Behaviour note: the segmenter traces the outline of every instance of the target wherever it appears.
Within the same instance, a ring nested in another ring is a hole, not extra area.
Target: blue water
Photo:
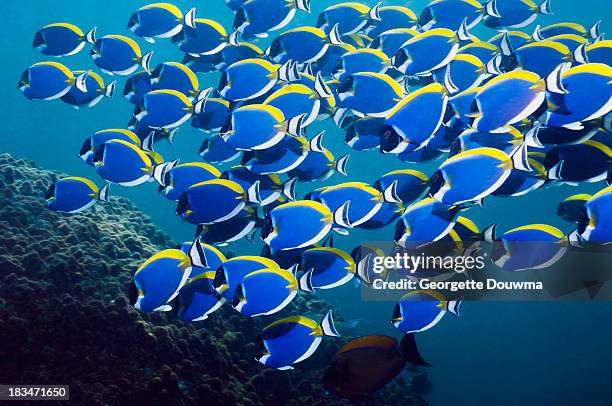
[[[470,302],[463,305],[461,318],[446,317],[433,329],[419,335],[418,341],[426,358],[435,366],[428,371],[434,388],[428,398],[432,404],[477,405],[548,404],[563,405],[586,404],[612,404],[612,391],[608,385],[612,370],[612,350],[611,303],[480,303]],[[118,91],[113,100],[104,100],[94,108],[77,110],[60,102],[29,102],[17,91],[16,84],[24,68],[44,58],[29,46],[36,29],[50,22],[71,22],[86,30],[97,25],[99,36],[113,33],[124,34],[128,16],[147,1],[96,1],[88,0],[39,1],[5,2],[1,5],[0,51],[3,66],[0,70],[0,121],[2,125],[0,151],[33,160],[40,166],[98,180],[94,171],[77,157],[85,136],[100,129],[125,127],[133,106],[119,96],[125,79],[119,79]],[[536,222],[549,223],[569,233],[571,226],[554,215],[558,202],[567,196],[581,192],[592,192],[602,187],[602,183],[578,187],[556,187],[536,191],[525,197],[509,199],[489,198],[486,210],[472,209],[466,214],[482,227],[495,221],[501,230]],[[130,189],[113,186],[112,194],[128,197],[160,227],[178,241],[192,239],[194,227],[183,223],[173,214],[175,205],[155,194],[153,184]],[[359,302],[359,290],[349,285],[322,295],[341,308],[346,319],[364,318],[363,333],[377,332],[398,335],[387,323],[394,304],[365,303]],[[538,22],[545,24],[569,20],[589,26],[597,19],[604,19],[602,30],[612,33],[612,14],[608,0],[552,0],[555,16],[542,16]],[[369,152],[353,153],[349,166],[349,179],[371,182],[387,171],[398,168],[415,167],[431,175],[437,162],[418,166],[403,164],[393,157]],[[205,135],[185,125],[180,129],[173,146],[162,141],[156,149],[168,160],[180,157],[185,162],[198,159],[197,150]],[[184,11],[196,4],[199,16],[217,20],[229,29],[234,16],[220,0],[174,1]],[[152,65],[168,60],[181,61],[182,55],[166,40],[154,45],[139,41],[144,52],[155,49]],[[337,239],[340,247],[350,249],[362,240],[380,240],[392,238],[392,226],[377,232],[358,232]],[[328,131],[324,143],[338,157],[352,151],[342,143],[343,135],[328,124],[316,124]],[[299,14],[291,25],[314,24],[319,11],[336,1],[312,1],[313,15]],[[76,56],[60,60],[73,69],[94,67],[86,51]],[[245,243],[239,243],[229,248],[236,253],[257,253],[260,249]],[[218,77],[215,73],[200,77],[202,87],[216,85]],[[483,27],[472,32],[485,40],[494,33]],[[402,4],[419,11],[426,1],[409,1]],[[342,183],[345,179],[336,173],[326,184]],[[309,188],[319,187],[323,182],[300,187],[301,196]]]

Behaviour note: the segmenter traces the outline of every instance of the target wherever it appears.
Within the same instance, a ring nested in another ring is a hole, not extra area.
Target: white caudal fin
[[[473,37],[470,33],[469,31],[467,22],[467,18],[466,17],[463,21],[456,34],[459,40],[462,41],[471,41]]]
[[[228,43],[233,46],[239,46],[238,38],[239,32],[237,31],[233,31],[228,37]]]
[[[301,265],[297,263],[293,265],[288,269],[287,270],[293,275],[297,278],[298,273],[300,266]]]
[[[152,172],[152,176],[160,185],[165,186],[165,176],[167,172],[173,168],[178,164],[179,160],[173,160],[175,161],[165,162],[155,166]]]
[[[502,37],[499,45],[501,52],[503,56],[510,56],[514,54],[514,50],[512,46],[508,32],[505,32]]]
[[[567,237],[568,242],[570,246],[577,248],[583,248],[584,246],[584,241],[582,237],[579,234],[577,230],[572,231]]]
[[[301,135],[302,131],[302,125],[304,120],[307,115],[306,113],[305,113],[298,116],[292,118],[287,121],[286,126],[286,133],[290,135],[295,137],[299,137]]]
[[[504,73],[501,70],[502,55],[496,55],[496,56],[489,60],[485,65],[487,73],[493,75],[500,75]]]
[[[460,314],[459,311],[459,307],[461,303],[461,301],[459,300],[452,300],[447,302],[447,311],[457,316],[461,315]]]
[[[512,160],[514,169],[530,172],[533,171],[528,161],[528,147],[526,143],[522,143],[516,150],[512,155]]]
[[[350,157],[350,154],[348,154],[343,157],[338,160],[337,159],[336,165],[335,167],[336,171],[345,176],[347,176],[347,172],[346,169],[348,161]]]
[[[544,148],[544,146],[541,142],[538,137],[539,132],[542,126],[542,125],[538,120],[533,124],[532,128],[527,131],[524,135],[524,142],[528,147],[539,148]]]
[[[335,45],[339,45],[344,43],[341,39],[341,37],[338,28],[338,24],[335,24],[328,35],[329,41],[330,43]]]
[[[195,266],[204,268],[208,268],[208,265],[205,253],[199,238],[197,238],[192,245],[189,252],[189,256],[191,261],[192,266]]]
[[[334,122],[338,127],[342,128],[341,124],[344,119],[348,116],[349,112],[349,110],[345,108],[337,108],[334,112],[332,117]]]
[[[551,9],[550,2],[550,0],[544,0],[538,7],[538,12],[541,14],[549,15],[553,15],[554,14]]]
[[[106,184],[106,185],[102,187],[99,191],[98,196],[98,198],[100,201],[107,202],[109,197],[110,184]]]
[[[484,229],[481,234],[482,236],[482,240],[488,243],[493,244],[496,239],[495,234],[496,228],[496,224],[491,224]]]
[[[282,188],[282,193],[287,199],[292,200],[292,201],[296,199],[295,190],[295,186],[297,182],[298,178],[291,178],[283,183]]]
[[[260,203],[262,202],[262,199],[260,189],[260,182],[261,181],[257,180],[247,189],[247,194],[249,201]]]
[[[397,193],[397,189],[398,181],[396,180],[383,191],[383,198],[385,202],[394,203],[401,203],[402,201],[400,197],[399,197]]]
[[[290,82],[289,76],[292,65],[292,60],[290,59],[278,68],[278,79],[285,82]]]
[[[340,337],[340,335],[336,329],[334,323],[331,310],[327,312],[320,324],[324,335],[326,336],[335,337]]]
[[[459,91],[459,89],[454,83],[450,75],[450,68],[451,64],[447,65],[445,69],[444,82],[444,86],[449,94],[453,94]]]
[[[303,273],[300,278],[299,277],[298,284],[299,290],[307,292],[314,292],[314,289],[312,285],[312,279],[313,269],[309,269],[308,271]]]
[[[344,202],[344,204],[334,211],[333,215],[334,223],[342,227],[347,228],[352,228],[349,217],[349,213],[350,201]]]
[[[544,40],[544,39],[541,34],[541,26],[539,25],[538,24],[535,28],[533,33],[532,34],[532,38],[536,41],[540,41]]]
[[[140,63],[141,66],[145,71],[146,72],[150,74],[151,73],[150,66],[151,59],[153,55],[153,51],[152,51],[142,56]]]
[[[379,2],[370,9],[368,14],[370,19],[373,20],[378,21],[382,21],[381,17],[380,16],[379,11],[381,4],[381,2]]]
[[[97,40],[96,35],[97,28],[95,27],[94,26],[91,30],[86,33],[85,40],[87,43],[94,44],[96,41]]]
[[[178,132],[179,128],[175,128],[171,130],[170,130],[167,135],[167,139],[170,144],[173,144],[173,142],[177,132]]]
[[[333,96],[333,94],[331,90],[327,85],[323,79],[320,72],[317,72],[315,79],[314,88],[315,92],[317,93],[320,98],[328,98]]]
[[[571,66],[571,62],[565,62],[556,67],[545,79],[546,83],[546,90],[553,93],[563,94],[567,94],[569,92],[563,87],[562,79],[564,72],[568,70]]]
[[[296,0],[296,8],[305,12],[310,13],[311,9],[310,4],[310,0]]]
[[[156,132],[152,131],[142,140],[141,145],[141,149],[144,151],[149,152],[153,152],[153,145],[154,141],[155,133]]]
[[[370,273],[368,271],[369,258],[373,255],[369,253],[357,264],[357,274],[358,278],[368,284],[372,284],[371,283]]]
[[[213,90],[212,86],[199,92],[197,96],[196,95],[196,100],[199,100],[197,101],[208,99]]]
[[[488,2],[487,2],[484,9],[485,10],[485,14],[490,17],[500,18],[501,16],[497,8],[496,0],[492,0]]]
[[[113,95],[116,88],[116,81],[113,81],[107,85],[105,89],[104,96],[107,98],[112,98]]]
[[[600,32],[600,27],[602,20],[600,20],[593,24],[589,30],[589,36],[594,40],[600,37],[601,33]]]
[[[79,74],[75,79],[75,83],[74,84],[76,88],[82,92],[87,92],[86,80],[91,72],[91,70]]]
[[[319,152],[324,152],[324,148],[322,145],[322,140],[323,136],[326,132],[323,130],[313,137],[310,141],[310,148],[312,151]]]
[[[589,62],[588,60],[587,47],[588,43],[584,43],[575,48],[572,55],[574,60],[574,61],[580,64],[585,64]]]
[[[184,16],[184,24],[187,26],[191,28],[196,28],[196,23],[195,18],[196,8],[191,8]]]
[[[564,164],[564,160],[561,160],[551,168],[548,171],[548,177],[549,179],[558,180],[562,180],[561,175],[563,168]]]

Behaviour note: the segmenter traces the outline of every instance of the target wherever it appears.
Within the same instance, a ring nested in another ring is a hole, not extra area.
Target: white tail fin
[[[293,265],[288,269],[286,269],[290,272],[297,278],[298,273],[300,266],[301,265],[297,263]]]
[[[106,185],[102,187],[99,191],[98,196],[98,198],[100,201],[107,202],[109,197],[110,184],[106,184]]]
[[[456,34],[459,40],[462,41],[471,41],[473,37],[470,33],[469,31],[467,22],[467,18],[466,17],[463,21]]]
[[[260,189],[260,182],[261,181],[257,180],[247,189],[247,194],[249,201],[260,203],[262,202],[262,199]]]
[[[350,201],[347,201],[341,206],[333,212],[334,223],[342,227],[347,228],[352,228],[348,214],[349,214]]]
[[[580,45],[574,50],[572,55],[575,62],[582,64],[585,64],[589,62],[588,60],[587,47],[588,43],[584,43]]]
[[[370,9],[368,14],[370,19],[373,20],[378,21],[382,21],[381,17],[380,16],[379,11],[381,4],[381,2],[379,2]]]
[[[500,75],[504,73],[501,70],[502,55],[497,55],[490,60],[489,60],[485,66],[486,66],[486,72],[492,75]]]
[[[538,134],[542,126],[542,125],[539,121],[535,121],[531,129],[527,131],[524,135],[524,140],[525,144],[529,147],[538,148],[544,148],[544,146],[538,138]]]
[[[319,95],[320,98],[328,98],[333,96],[332,92],[323,79],[320,72],[317,72],[317,74],[315,78],[314,88],[315,92]]]
[[[208,268],[208,265],[205,253],[199,238],[197,238],[192,245],[189,252],[189,256],[191,261],[192,266],[204,268]]]
[[[196,28],[196,23],[195,18],[196,8],[191,8],[184,16],[184,24],[187,26],[191,28]]]
[[[282,193],[287,199],[292,200],[292,201],[296,199],[295,192],[295,183],[296,185],[298,179],[296,178],[292,178],[283,183],[282,188]]]
[[[341,39],[338,28],[338,24],[335,24],[328,35],[329,41],[332,44],[339,45],[344,43]]]
[[[347,176],[346,168],[347,166],[348,161],[350,157],[350,154],[348,154],[338,160],[337,159],[335,170],[345,176]]]
[[[552,15],[554,14],[551,9],[550,4],[550,0],[544,0],[538,7],[538,12],[542,14],[548,15]]]
[[[370,275],[368,271],[368,266],[369,260],[372,255],[373,254],[367,254],[365,258],[358,262],[357,267],[357,274],[360,280],[361,280],[368,284],[371,284],[371,280]]]
[[[153,152],[153,148],[155,133],[156,132],[152,131],[142,140],[141,145],[141,149],[144,151],[149,152]]]
[[[170,144],[172,144],[176,135],[177,131],[178,133],[179,128],[175,128],[171,130],[170,130],[167,135],[167,139]]]
[[[87,88],[86,83],[88,77],[91,72],[92,71],[87,71],[78,75],[75,79],[75,87],[82,92],[87,92]]]
[[[310,4],[310,0],[296,0],[296,8],[305,12],[310,13],[311,9]]]
[[[151,51],[143,56],[141,59],[140,64],[141,66],[145,71],[146,72],[150,74],[151,73],[150,66],[150,62],[153,55],[153,51]]]
[[[292,65],[292,60],[287,60],[278,70],[278,79],[285,82],[290,82],[289,76],[291,67]]]
[[[445,69],[444,82],[444,86],[448,92],[449,94],[453,94],[459,91],[459,89],[454,83],[450,75],[450,65],[451,64],[447,65]]]
[[[514,50],[512,46],[508,32],[505,32],[502,37],[499,45],[501,52],[503,56],[510,56],[514,54]]]
[[[313,269],[311,269],[306,272],[302,274],[302,275],[299,279],[298,284],[299,290],[307,292],[314,292],[314,289],[312,285],[312,277]]]
[[[556,67],[545,79],[546,83],[546,90],[553,93],[563,94],[567,94],[568,92],[564,87],[562,81],[563,73],[568,70],[571,66],[571,62],[565,62]]]
[[[589,36],[594,40],[600,37],[600,27],[602,20],[600,20],[595,23],[591,27],[589,30]]]
[[[87,32],[85,37],[85,41],[90,44],[95,44],[96,40],[97,40],[96,35],[97,28],[95,27],[94,27],[88,32]]]
[[[233,31],[228,37],[228,43],[233,46],[239,46],[238,38],[239,32],[237,31]]]
[[[485,14],[490,17],[498,18],[502,17],[497,9],[496,0],[492,0],[485,4]]]
[[[396,179],[392,184],[387,187],[383,192],[383,197],[385,202],[394,203],[400,203],[402,202],[401,198],[397,195],[397,188],[398,182]]]
[[[326,132],[323,130],[313,137],[310,141],[310,148],[312,151],[319,152],[324,152],[324,148],[322,145],[322,140],[323,136]]]
[[[533,171],[528,161],[528,147],[526,143],[523,143],[512,155],[512,160],[514,169],[530,172]]]
[[[461,303],[461,301],[459,300],[452,300],[447,302],[447,311],[457,316],[459,316],[459,307]]]
[[[561,160],[551,168],[548,171],[548,177],[549,179],[558,180],[562,180],[561,174],[563,169],[564,164],[564,160]]]
[[[287,124],[286,133],[290,135],[295,137],[299,137],[301,135],[302,129],[302,124],[307,114],[301,114],[301,115],[294,117],[287,121]]]
[[[332,118],[336,125],[341,128],[341,124],[342,122],[346,117],[349,113],[349,110],[345,108],[337,108],[334,112]]]
[[[105,89],[104,96],[107,98],[112,98],[113,95],[116,87],[116,81],[112,81]]]
[[[535,41],[541,41],[545,39],[541,36],[541,26],[539,25],[537,25],[534,30],[532,37]]]
[[[579,234],[577,230],[572,231],[567,237],[569,245],[576,248],[583,248],[584,246],[584,241],[582,237]]]
[[[196,95],[196,100],[199,100],[197,101],[208,99],[213,90],[212,86],[199,92],[197,96]]]
[[[482,231],[482,240],[488,243],[493,244],[496,239],[495,234],[496,228],[496,224],[492,224],[488,226]]]
[[[327,312],[320,324],[324,335],[326,336],[335,337],[340,337],[340,335],[335,328],[331,310]]]

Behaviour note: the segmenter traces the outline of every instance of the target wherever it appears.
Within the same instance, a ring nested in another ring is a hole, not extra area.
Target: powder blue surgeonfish
[[[379,6],[376,11],[378,15],[379,19],[370,19],[369,23],[365,30],[368,36],[372,38],[378,37],[382,33],[389,30],[414,28],[418,25],[417,16],[411,9],[403,6],[393,5],[387,6]]]
[[[179,291],[179,299],[180,307],[178,312],[178,316],[181,320],[188,321],[199,321],[207,319],[209,315],[222,306],[226,299],[220,297],[216,290],[211,286],[216,272],[209,271],[190,278]]]
[[[319,14],[317,26],[327,32],[331,31],[334,26],[338,25],[338,32],[344,36],[356,33],[362,29],[367,25],[370,18],[381,20],[380,16],[378,15],[379,5],[371,8],[369,6],[355,2],[349,2],[331,5]]]
[[[144,95],[139,104],[135,108],[133,114],[134,118],[142,125],[154,129],[170,129],[178,127],[194,115],[202,113],[209,90],[205,90],[199,93],[195,104],[186,96],[181,92],[174,90],[162,89],[164,90],[154,90]]]
[[[179,91],[189,97],[196,97],[198,93],[199,82],[195,74],[186,66],[182,64],[174,62],[166,62],[157,66],[150,74],[151,88],[153,90],[158,90],[167,89]]]
[[[92,108],[104,98],[112,98],[116,85],[115,80],[107,85],[106,86],[101,76],[94,72],[89,72],[85,81],[86,92],[81,90],[75,86],[71,87],[68,93],[62,96],[61,100],[68,104],[72,105],[78,108],[85,105]],[[87,73],[84,71],[74,71],[73,73],[75,77]]]
[[[446,300],[443,295],[437,292],[429,290],[415,290],[403,296],[395,306],[391,322],[399,331],[406,334],[425,331],[433,327],[440,321],[447,311],[458,316],[460,301]]]
[[[199,153],[203,160],[210,163],[223,163],[231,161],[235,159],[240,155],[240,151],[238,151],[223,140],[221,136],[212,136],[209,138],[204,140],[199,150]]]
[[[136,71],[140,65],[145,71],[150,72],[149,64],[152,56],[152,52],[143,55],[139,46],[133,39],[119,35],[108,35],[96,40],[90,52],[96,66],[109,75],[117,74],[118,75],[129,75]]]
[[[193,127],[206,132],[218,132],[227,123],[231,116],[230,103],[220,98],[213,98],[211,97],[206,99],[206,101],[201,112],[197,113],[192,116],[191,125]]]
[[[490,0],[485,6],[485,13],[484,22],[486,26],[496,29],[507,28],[520,28],[525,27],[534,22],[539,14],[544,14],[548,15],[552,14],[550,6],[550,0],[544,0],[538,6],[531,0]]]
[[[378,49],[386,54],[390,58],[392,58],[405,42],[419,34],[419,32],[413,29],[403,28],[395,28],[383,32],[373,39],[370,45],[370,48]]]
[[[336,160],[333,154],[327,149],[322,146],[316,150],[310,149],[307,153],[305,158],[300,162],[298,166],[286,173],[292,178],[296,178],[301,181],[314,181],[320,179],[324,180],[330,177],[336,171],[343,175],[347,175],[346,169],[350,155],[346,155]],[[314,137],[319,137],[319,146],[323,132]]]
[[[389,113],[403,97],[403,90],[401,86],[388,75],[374,72],[361,72],[345,77],[337,88],[339,102],[337,107],[351,110],[357,114],[362,116],[367,115],[373,117],[383,117]],[[372,100],[371,94],[377,94],[376,98]]]
[[[304,272],[300,278],[300,283],[307,286],[308,282],[312,288],[321,289],[329,289],[340,286],[350,281],[356,275],[357,269],[354,259],[346,252],[338,248],[324,247],[315,247],[307,250],[302,253],[300,267]]]
[[[446,205],[454,205],[469,202],[478,202],[498,189],[510,175],[512,168],[526,171],[530,170],[526,155],[526,145],[522,145],[512,157],[502,151],[492,148],[478,148],[462,152],[446,160],[439,168],[430,180],[430,195]]]
[[[270,269],[280,269],[279,265],[273,260],[265,257],[257,256],[238,256],[229,259],[222,264],[216,271],[213,286],[225,299],[232,301],[235,295],[235,291],[238,286],[246,275],[259,270]]]
[[[68,213],[78,213],[92,206],[99,200],[104,201],[108,201],[109,184],[100,189],[90,180],[82,177],[66,177],[58,180],[52,184],[45,194],[45,206],[49,209],[53,211]]]
[[[377,179],[373,185],[377,189],[382,192],[386,190],[394,184],[396,185],[394,191],[397,197],[404,203],[409,203],[417,199],[423,195],[427,189],[429,184],[429,178],[423,173],[419,171],[410,169],[402,169],[389,172]]]
[[[93,166],[93,158],[99,147],[103,145],[104,143],[113,139],[120,139],[132,143],[137,146],[141,146],[141,141],[135,133],[129,130],[123,129],[104,129],[96,132],[89,136],[84,142],[78,155],[89,165]]]
[[[214,20],[196,18],[188,22],[179,33],[172,37],[172,42],[183,52],[194,56],[207,55],[213,55],[218,53],[224,48],[230,44],[237,45],[237,33],[228,35],[224,27]]]
[[[24,71],[21,76],[18,86],[19,90],[30,100],[52,100],[60,98],[69,92],[74,85],[76,87],[83,92],[87,92],[86,83],[89,72],[85,72],[75,77],[72,71],[62,64],[55,62],[41,62],[33,65]]]
[[[154,255],[145,261],[135,272],[133,279],[134,284],[138,292],[136,301],[134,305],[136,309],[148,312],[153,311],[169,311],[173,309],[169,304],[179,293],[180,289],[184,286],[190,275],[192,268],[192,264],[201,264],[200,251],[197,249],[192,249],[188,255],[179,249],[166,249]]]
[[[292,60],[300,63],[307,63],[314,62],[321,58],[326,52],[330,44],[338,45],[343,44],[338,35],[337,30],[333,30],[328,37],[325,32],[318,28],[305,26],[306,27],[298,27],[284,32],[274,39],[267,51],[268,56],[274,61],[278,63],[284,63],[288,60]]]
[[[73,55],[79,53],[87,43],[91,44],[95,43],[96,39],[95,35],[96,29],[95,27],[85,34],[80,28],[72,24],[66,23],[53,23],[45,26],[37,31],[33,41],[32,46],[40,51],[44,55],[59,57]]]
[[[240,185],[235,182],[224,179],[213,179],[192,185],[180,196],[176,210],[176,214],[191,224],[210,224],[223,221],[233,217],[244,208],[246,200],[246,194]]]
[[[154,89],[152,87],[150,74],[145,71],[141,71],[132,75],[126,81],[123,90],[123,95],[131,104],[138,105],[141,101],[143,96],[147,93]]]
[[[224,254],[215,247],[211,245],[204,243],[199,239],[192,242],[186,242],[179,244],[178,248],[188,255],[193,252],[195,255],[197,249],[197,254],[201,261],[197,264],[192,264],[192,270],[190,274],[190,278],[188,281],[206,272],[215,272],[221,265],[227,261],[227,259]]]
[[[580,219],[581,215],[585,209],[586,202],[592,198],[592,195],[586,194],[581,193],[567,197],[558,206],[556,214],[565,220],[574,223],[578,223]]]
[[[316,350],[321,342],[323,336],[334,337],[340,336],[335,327],[330,310],[325,316],[320,324],[307,317],[299,316],[294,316],[275,321],[264,328],[257,340],[260,348],[260,354],[257,359],[261,363],[266,366],[282,370],[294,368],[290,365],[298,363],[310,357]]]
[[[385,73],[391,64],[390,60],[385,53],[379,50],[370,48],[357,49],[357,50],[344,53],[340,58],[338,68],[334,75],[340,81],[345,77],[352,74],[363,72]]]
[[[306,247],[321,241],[332,229],[335,224],[341,227],[350,227],[347,217],[348,206],[345,204],[333,213],[323,204],[315,201],[303,200],[281,204],[270,211],[268,223],[262,231],[262,239],[274,251],[286,250]]]
[[[267,37],[269,31],[279,30],[289,24],[294,17],[298,9],[310,13],[310,0],[249,0],[241,5],[237,10],[235,16],[233,26],[246,40],[251,39],[254,37]]]
[[[484,240],[494,245],[491,257],[492,262],[504,270],[511,271],[517,271],[547,268],[560,260],[567,250],[567,237],[558,229],[552,226],[544,224],[531,224],[510,230],[498,237],[495,236],[495,225],[490,226],[483,231]]]
[[[276,268],[258,270],[247,274],[236,288],[232,305],[240,313],[249,317],[253,317],[274,314],[286,307],[295,297],[299,289],[298,282],[294,275],[289,271]],[[307,289],[312,292],[312,288],[308,287]]]
[[[472,28],[480,22],[483,16],[483,7],[477,0],[433,0],[423,9],[419,18],[419,24],[423,30],[439,28],[445,28],[457,31],[461,26],[465,19],[468,28]]]
[[[285,86],[272,94],[265,100],[263,104],[275,107],[283,113],[285,120],[304,115],[301,126],[305,127],[312,123],[319,115],[321,107],[321,99],[333,96],[319,75],[316,90],[311,89],[307,86],[300,84],[292,84]]]
[[[146,40],[147,42],[154,43],[156,38],[170,38],[177,34],[183,29],[183,25],[194,25],[193,21],[195,9],[190,10],[184,17],[179,8],[169,3],[154,3],[142,7],[132,14],[129,20],[127,27],[133,34]]]
[[[610,221],[612,209],[612,186],[609,186],[592,196],[586,203],[584,213],[578,223],[578,233],[581,239],[593,244],[600,245],[608,245],[612,244],[612,226]]]
[[[168,169],[164,173],[163,183],[160,185],[159,190],[166,198],[172,201],[178,201],[181,195],[192,186],[199,183],[219,178],[221,174],[216,168],[209,164],[198,162],[188,162],[190,163],[180,164]]]

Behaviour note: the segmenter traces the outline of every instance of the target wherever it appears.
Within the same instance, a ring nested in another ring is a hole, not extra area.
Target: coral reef
[[[94,404],[209,405],[347,404],[345,400],[330,397],[323,392],[321,381],[323,367],[344,340],[325,339],[314,356],[290,371],[278,371],[264,368],[252,358],[256,355],[255,337],[261,327],[276,318],[292,314],[307,314],[319,317],[330,307],[312,295],[301,295],[279,315],[264,319],[247,319],[226,305],[204,322],[184,323],[169,314],[144,314],[131,308],[126,297],[132,273],[141,262],[156,251],[176,244],[125,198],[112,197],[108,204],[99,204],[80,214],[64,215],[48,211],[43,207],[43,196],[48,186],[62,174],[37,168],[33,163],[0,154],[0,325],[0,382],[15,384],[70,384],[70,399],[76,404]],[[408,405],[425,404],[423,398],[413,392],[409,383],[400,378],[365,404]]]

